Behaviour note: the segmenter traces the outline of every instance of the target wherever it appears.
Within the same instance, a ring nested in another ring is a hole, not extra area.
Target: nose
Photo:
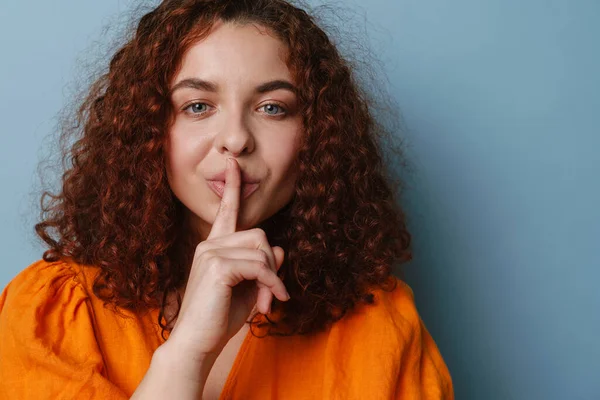
[[[237,157],[244,153],[251,153],[254,148],[254,138],[250,128],[244,116],[240,114],[236,115],[230,114],[232,115],[226,116],[226,120],[221,130],[215,139],[214,144],[218,152],[227,156]]]

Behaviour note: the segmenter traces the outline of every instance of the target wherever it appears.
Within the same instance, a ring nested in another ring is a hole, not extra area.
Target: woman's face
[[[167,146],[167,171],[170,187],[179,200],[186,206],[192,223],[197,229],[203,241],[207,236],[216,216],[221,198],[209,185],[209,180],[225,180],[216,176],[225,171],[227,158],[235,158],[240,166],[242,180],[258,181],[256,190],[244,199],[244,188],[253,186],[243,183],[237,230],[244,230],[254,227],[277,212],[291,200],[295,189],[296,173],[293,163],[298,150],[302,128],[294,85],[289,71],[284,61],[287,49],[284,44],[255,25],[250,24],[242,26],[218,22],[209,36],[192,46],[184,56],[181,67],[170,84],[174,121],[169,128]]]

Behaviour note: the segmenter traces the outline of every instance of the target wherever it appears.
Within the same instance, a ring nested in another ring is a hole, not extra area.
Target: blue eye
[[[206,103],[192,103],[184,109],[184,111],[190,109],[192,109],[192,114],[201,114],[205,112],[207,110],[199,110],[197,109],[202,107],[200,106],[206,106]],[[198,112],[194,112],[194,110],[196,111],[200,111]],[[198,107],[199,106],[201,107]]]
[[[209,107],[206,103],[196,102],[197,103],[192,103],[187,106],[182,110],[190,114],[196,116],[202,115],[207,112]],[[264,109],[266,114],[272,116],[282,116],[286,114],[286,109],[280,105],[275,103],[269,103],[259,107]]]
[[[260,107],[263,108],[264,108],[268,115],[280,115],[277,113],[271,113],[271,111],[275,110],[276,112],[279,108],[279,110],[283,110],[283,114],[285,114],[285,109],[281,106],[277,104],[271,103],[270,103]]]

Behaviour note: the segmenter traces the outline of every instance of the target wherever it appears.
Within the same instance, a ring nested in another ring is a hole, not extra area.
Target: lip
[[[240,171],[242,184],[251,183],[249,184],[259,183],[260,181],[261,180],[255,178],[248,175],[249,174],[242,169]],[[219,181],[224,182],[226,177],[226,171],[224,170],[217,174],[207,179],[210,181]]]
[[[225,181],[212,180],[208,180],[207,184],[212,191],[220,198],[222,199],[225,185]],[[244,200],[247,198],[257,190],[259,186],[259,183],[247,183],[243,182],[241,189],[241,196]]]

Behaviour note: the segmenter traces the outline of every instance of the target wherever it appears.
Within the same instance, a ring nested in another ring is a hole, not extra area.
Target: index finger
[[[236,227],[240,203],[241,181],[239,168],[237,162],[233,159],[227,159],[225,183],[223,194],[216,217],[207,239],[222,236],[236,232]]]

